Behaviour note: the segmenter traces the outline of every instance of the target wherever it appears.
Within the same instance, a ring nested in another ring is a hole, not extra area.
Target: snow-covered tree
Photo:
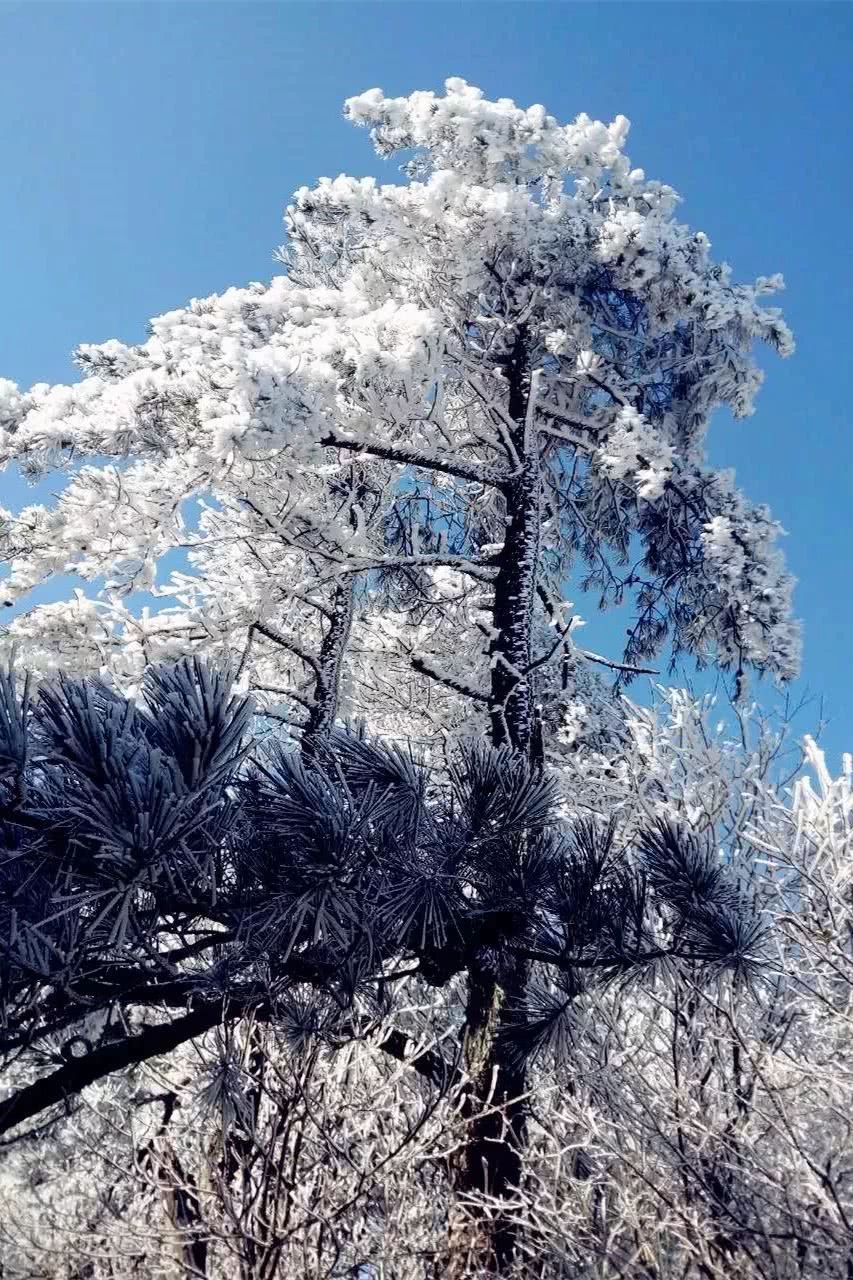
[[[107,578],[106,595],[152,585],[157,560],[174,547],[190,547],[203,583],[193,592],[181,577],[184,644],[207,644],[207,625],[224,645],[241,651],[254,617],[267,608],[279,623],[299,602],[276,599],[314,574],[309,590],[384,566],[416,574],[428,600],[436,566],[467,588],[471,646],[460,646],[458,609],[430,672],[464,688],[489,712],[494,739],[524,746],[530,734],[531,687],[547,673],[551,642],[572,627],[563,609],[567,581],[599,591],[603,606],[634,594],[638,610],[624,658],[628,665],[651,657],[665,642],[742,674],[750,664],[787,678],[797,666],[797,638],[789,617],[791,585],[774,545],[779,527],[703,461],[704,433],[717,405],[747,415],[760,378],[751,353],[756,338],[787,354],[793,344],[777,310],[761,305],[761,295],[782,286],[779,276],[741,287],[709,257],[708,240],[674,221],[675,192],[632,168],[622,150],[628,122],[559,124],[541,108],[491,101],[457,78],[440,98],[426,92],[391,101],[375,90],[347,102],[349,119],[370,126],[379,153],[411,152],[405,184],[341,178],[298,191],[287,215],[286,273],[269,284],[228,291],[154,320],[148,342],[132,348],[113,341],[77,351],[86,377],[76,386],[2,389],[3,454],[31,473],[64,466],[72,473],[57,505],[7,516],[8,600],[69,566],[90,579]],[[352,457],[384,469],[368,500],[340,501]],[[130,620],[111,628],[115,647],[139,645],[138,630]],[[382,546],[365,506],[378,502],[384,518]],[[30,643],[41,619],[11,627]],[[199,496],[213,504],[199,520],[190,509]],[[80,648],[96,648],[81,629]]]
[[[635,615],[624,653],[603,659],[624,680],[666,646],[732,672],[740,692],[750,666],[787,680],[797,670],[798,636],[791,615],[791,582],[775,546],[779,526],[704,459],[704,435],[717,406],[746,416],[761,378],[752,354],[757,339],[787,355],[793,343],[778,311],[761,300],[782,285],[778,276],[739,286],[710,257],[708,239],[675,221],[676,193],[631,167],[623,148],[628,121],[558,123],[539,106],[524,110],[452,78],[443,94],[390,99],[375,89],[346,103],[350,120],[369,127],[379,154],[406,153],[405,183],[341,177],[298,191],[288,211],[283,276],[200,301],[156,319],[145,344],[85,346],[77,354],[86,376],[73,387],[2,388],[3,455],[31,474],[64,467],[69,478],[56,504],[4,516],[9,601],[58,571],[106,581],[99,602],[78,601],[79,631],[49,605],[12,622],[7,637],[24,655],[78,648],[78,665],[134,684],[151,658],[199,651],[238,662],[243,679],[292,722],[303,708],[312,758],[341,716],[362,716],[386,732],[483,735],[520,757],[513,768],[539,768],[547,754],[578,743],[588,712],[589,665],[603,660],[575,644],[574,587],[597,593],[602,608],[633,599]],[[514,1011],[525,1005],[531,962],[503,942],[468,953],[465,1053],[471,1085],[469,1165],[457,1168],[459,1188],[508,1192],[517,1180],[524,1108],[525,1066],[508,1047]],[[139,622],[120,595],[154,585],[157,561],[187,547],[191,569],[163,585],[178,605]],[[495,1098],[504,1109],[505,1142],[496,1141]]]

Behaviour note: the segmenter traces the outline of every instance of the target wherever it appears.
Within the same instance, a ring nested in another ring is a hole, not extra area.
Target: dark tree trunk
[[[347,579],[336,587],[331,607],[332,615],[321,643],[317,663],[313,705],[303,732],[302,743],[303,756],[311,758],[328,738],[334,726],[338,710],[341,670],[351,629],[354,609],[354,576],[349,574]]]
[[[515,425],[510,435],[518,462],[517,472],[504,488],[506,529],[495,585],[492,622],[495,634],[489,649],[491,668],[490,710],[494,745],[508,744],[525,754],[529,754],[532,720],[529,674],[531,659],[531,634],[539,556],[541,513],[541,475],[538,443],[528,421],[531,386],[529,336],[523,326],[518,330],[506,367],[508,387],[508,410]]]
[[[508,744],[525,754],[529,752],[532,723],[532,712],[528,669],[531,662],[531,630],[539,553],[541,480],[538,451],[533,449],[524,457],[521,472],[507,487],[506,501],[507,529],[496,578],[493,611],[494,637],[490,646],[491,674],[490,709],[493,743],[498,746]]]
[[[449,1280],[507,1272],[516,1252],[518,1229],[509,1203],[521,1184],[526,1128],[527,1065],[506,1033],[509,1020],[526,995],[528,965],[496,949],[476,954],[469,965],[464,1050],[469,1083],[463,1104],[466,1138],[451,1162],[455,1201],[451,1211]],[[539,555],[541,511],[541,482],[539,448],[529,424],[530,371],[528,334],[520,328],[508,363],[509,409],[514,421],[513,443],[521,465],[505,489],[507,531],[496,578],[493,611],[494,638],[490,646],[491,672],[490,707],[493,744],[508,745],[530,759],[534,726],[529,677],[532,625]],[[499,1204],[491,1210],[465,1207],[465,1198],[484,1193]]]
[[[175,1233],[175,1256],[186,1280],[206,1280],[208,1259],[209,1233],[196,1185],[191,1175],[185,1172],[178,1156],[170,1142],[167,1131],[177,1103],[177,1095],[170,1091],[161,1098],[165,1105],[163,1118],[156,1136],[135,1153],[134,1164],[139,1171],[149,1174],[160,1185],[165,1209]]]
[[[168,1212],[178,1236],[178,1259],[183,1267],[187,1280],[203,1280],[207,1277],[208,1245],[209,1238],[197,1191],[190,1176],[185,1173],[176,1155],[171,1152],[165,1174],[172,1183],[166,1190]]]
[[[526,965],[516,960],[483,956],[469,966],[464,1053],[469,1082],[461,1113],[466,1126],[465,1140],[452,1158],[451,1173],[456,1202],[451,1207],[448,1280],[505,1273],[514,1259],[518,1230],[508,1203],[520,1185],[526,1130],[526,1062],[511,1051],[504,1033],[512,1005],[525,990],[527,979]],[[466,1202],[467,1197],[485,1195],[499,1203],[490,1211]]]

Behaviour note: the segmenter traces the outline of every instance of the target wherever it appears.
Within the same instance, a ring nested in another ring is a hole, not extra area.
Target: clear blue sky
[[[805,623],[805,685],[824,699],[832,721],[823,740],[833,755],[853,747],[853,590],[849,582],[853,480],[851,354],[851,167],[853,7],[845,3],[560,3],[433,0],[429,3],[192,3],[50,3],[0,3],[0,259],[0,374],[24,384],[72,377],[69,353],[79,341],[143,338],[146,319],[198,295],[273,274],[272,252],[281,239],[281,211],[293,189],[324,174],[382,172],[365,136],[341,120],[342,98],[377,84],[393,94],[440,86],[448,75],[462,75],[492,95],[545,104],[557,117],[629,115],[633,125],[629,148],[633,161],[683,193],[683,217],[705,232],[742,279],[782,270],[789,284],[782,303],[798,339],[798,353],[788,362],[767,358],[768,379],[753,418],[739,424],[720,419],[710,437],[713,462],[734,466],[747,493],[770,504],[789,532],[785,552],[800,582],[796,603]],[[18,483],[0,476],[0,503],[15,507],[24,496]]]

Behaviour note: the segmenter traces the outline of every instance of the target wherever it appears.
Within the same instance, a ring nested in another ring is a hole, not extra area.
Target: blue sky
[[[294,187],[340,172],[383,173],[364,136],[341,120],[342,98],[378,84],[392,94],[439,87],[448,75],[462,75],[492,95],[542,103],[566,120],[582,110],[605,120],[622,111],[633,121],[629,150],[634,162],[682,192],[684,218],[705,232],[741,279],[782,270],[789,287],[781,299],[798,340],[798,353],[786,363],[767,356],[768,378],[752,420],[716,422],[709,441],[713,462],[734,467],[749,496],[769,503],[788,531],[785,552],[800,582],[796,599],[805,627],[804,687],[823,699],[831,720],[823,739],[833,758],[853,747],[853,591],[848,584],[853,488],[849,427],[853,397],[848,331],[853,275],[850,247],[853,8],[845,3],[565,3],[444,0],[404,3],[226,3],[0,2],[0,280],[0,374],[24,384],[73,377],[69,354],[77,342],[143,338],[146,319],[196,296],[275,273],[271,254],[282,238],[281,211]],[[0,502],[12,507],[28,499],[19,482],[0,476]]]

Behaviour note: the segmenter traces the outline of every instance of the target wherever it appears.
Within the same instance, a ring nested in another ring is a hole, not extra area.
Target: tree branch
[[[379,1049],[398,1060],[405,1063],[432,1083],[442,1088],[457,1078],[458,1073],[455,1067],[448,1063],[441,1053],[434,1050],[412,1051],[412,1041],[401,1030],[393,1029],[376,1045]]]
[[[484,561],[478,562],[461,555],[424,553],[426,554],[410,555],[366,557],[326,557],[339,564],[341,573],[360,573],[372,570],[389,570],[409,568],[449,567],[476,579],[491,584],[497,572],[497,566]]]
[[[238,1016],[264,1000],[262,993],[255,988],[236,1000],[232,997],[206,1001],[181,1017],[166,1023],[144,1026],[141,1032],[100,1046],[81,1056],[72,1058],[52,1074],[18,1090],[0,1102],[0,1134],[5,1133],[50,1108],[69,1101],[98,1080],[154,1057],[170,1053],[182,1044],[203,1034],[217,1025],[227,1016]],[[435,1050],[415,1051],[408,1037],[400,1030],[392,1030],[377,1045],[382,1051],[410,1065],[416,1072],[440,1087],[446,1086],[455,1076],[455,1069]],[[185,999],[190,984],[185,981],[174,983],[176,996],[180,987]],[[162,998],[166,993],[166,983],[153,993]]]
[[[56,1072],[17,1091],[0,1103],[0,1133],[4,1133],[49,1108],[77,1096],[85,1088],[105,1076],[173,1050],[187,1041],[201,1035],[216,1025],[223,1018],[223,1003],[215,1001],[194,1009],[183,1017],[169,1023],[145,1026],[141,1033],[100,1047],[79,1058],[73,1058]]]
[[[557,639],[548,651],[537,659],[533,660],[523,673],[526,676],[538,669],[546,665],[553,659],[557,652],[567,639],[571,630],[571,621],[563,627],[559,628],[559,633]]]
[[[642,674],[660,674],[658,669],[641,667],[608,659],[591,651],[580,649],[574,649],[578,654],[588,661],[602,665],[610,669],[637,675]]]
[[[569,652],[580,656],[588,661],[602,665],[610,669],[625,672],[633,675],[646,674],[660,674],[657,669],[641,667],[608,659],[591,651],[579,648],[572,644]],[[545,664],[556,653],[564,639],[568,636],[570,628],[569,623],[566,628],[562,629],[560,637],[548,653],[533,663],[528,671]],[[557,610],[541,584],[537,586],[537,593],[549,618],[557,624]]]
[[[319,665],[317,659],[283,636],[276,630],[261,622],[254,622],[251,629],[291,652],[301,661],[310,667],[315,673],[319,675]]]
[[[475,701],[485,704],[490,703],[488,695],[434,669],[421,657],[415,656],[410,659],[412,668],[417,672],[430,678],[458,693]]]
[[[485,484],[500,489],[508,482],[509,476],[493,468],[448,458],[438,453],[413,449],[400,445],[384,445],[360,439],[343,437],[331,432],[319,441],[322,446],[354,451],[403,465],[410,465],[447,474],[466,481]]]

